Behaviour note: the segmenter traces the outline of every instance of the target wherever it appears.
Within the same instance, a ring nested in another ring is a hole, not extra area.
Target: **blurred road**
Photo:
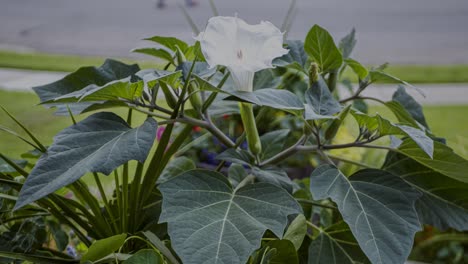
[[[297,15],[289,36],[293,39],[302,39],[310,27],[316,23],[328,29],[338,40],[355,26],[358,33],[358,44],[353,57],[367,63],[379,63],[387,61],[394,63],[434,63],[439,64],[468,63],[468,0],[297,0]],[[91,55],[120,56],[130,56],[130,49],[146,44],[138,40],[153,35],[172,35],[189,41],[192,34],[189,25],[175,4],[185,2],[181,0],[166,0],[168,6],[163,10],[157,9],[155,0],[0,0],[0,48],[30,49],[49,52]],[[221,15],[237,15],[251,23],[257,23],[261,20],[268,20],[280,27],[287,10],[289,1],[281,0],[215,0]],[[201,30],[212,13],[207,0],[198,0],[199,6],[187,9]]]

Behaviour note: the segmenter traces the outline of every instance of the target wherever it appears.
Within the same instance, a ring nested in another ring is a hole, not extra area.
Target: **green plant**
[[[108,263],[112,262],[137,263],[144,261],[155,263],[403,263],[411,252],[414,236],[424,223],[442,229],[468,230],[468,216],[466,200],[468,162],[456,154],[429,130],[420,105],[404,90],[415,88],[406,82],[384,72],[385,65],[369,70],[350,57],[355,41],[353,31],[337,45],[326,30],[316,25],[310,31],[304,41],[283,41],[271,25],[251,26],[237,18],[214,18],[193,46],[175,38],[155,36],[149,39],[162,47],[138,50],[167,61],[163,69],[140,70],[138,66],[108,60],[100,67],[84,67],[54,83],[34,88],[43,105],[56,108],[59,114],[69,115],[75,123],[74,115],[96,112],[57,134],[51,146],[45,146],[12,115],[5,111],[29,136],[20,138],[35,149],[18,161],[0,154],[2,241],[28,241],[20,246],[10,242],[0,249],[0,256],[6,259],[19,259],[41,263]],[[201,127],[202,137],[213,137],[224,150],[215,157],[219,162],[216,168],[201,169],[185,155],[194,146],[193,127]],[[401,84],[390,102],[361,96],[373,83],[390,80]],[[224,114],[239,115],[239,107],[244,111],[241,118],[245,131],[232,138],[217,126]],[[384,165],[363,163],[364,151],[352,159],[341,154],[349,149],[375,150],[385,154]],[[399,121],[395,124],[381,115],[368,113],[367,100],[377,101],[389,109]],[[257,128],[261,121],[279,113],[288,123],[288,129],[277,130],[274,125],[267,126],[274,131]],[[293,181],[286,172],[290,164],[306,164],[313,167],[313,172]],[[210,27],[220,27],[216,34],[237,32],[235,42],[211,36]],[[85,248],[76,258],[62,252],[72,239],[75,246]],[[349,67],[359,79],[358,87],[353,87],[341,74]],[[79,178],[88,173],[92,174],[97,186],[97,195]],[[342,97],[335,88],[342,82],[350,87],[351,97]],[[107,192],[101,177],[114,177],[113,192]],[[146,121],[134,124],[135,111],[147,115]],[[124,119],[111,111],[116,107],[128,109]],[[355,136],[351,141],[338,142],[343,132]],[[249,38],[252,32],[262,35],[260,40]],[[164,98],[167,105],[158,104],[157,98]],[[0,127],[4,131],[15,134],[12,130]]]

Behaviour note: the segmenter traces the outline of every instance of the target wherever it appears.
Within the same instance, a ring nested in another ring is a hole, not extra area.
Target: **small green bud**
[[[168,105],[171,109],[174,109],[177,103],[177,99],[176,99],[174,94],[170,91],[170,87],[164,82],[160,82],[160,86],[162,91],[163,91],[166,101]]]
[[[184,54],[181,49],[177,46],[176,47],[176,56],[178,65],[182,65],[183,63],[187,61],[187,60]]]
[[[313,62],[312,62],[309,69],[309,80],[310,86],[313,86],[311,85],[319,80],[319,67],[317,63]]]
[[[243,123],[249,149],[252,153],[256,156],[261,153],[262,149],[261,143],[257,128],[253,111],[253,105],[249,103],[239,103],[240,112]]]
[[[197,85],[192,82],[191,82],[189,86],[188,85],[188,90],[190,94],[190,98],[189,99],[192,106],[192,107],[198,111],[201,110],[202,104],[202,102],[199,89]]]

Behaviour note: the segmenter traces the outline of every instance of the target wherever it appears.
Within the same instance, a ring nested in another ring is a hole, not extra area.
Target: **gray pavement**
[[[413,88],[408,88],[407,91],[417,100],[421,103],[427,105],[457,105],[468,104],[468,84],[426,84],[416,86],[425,93],[426,97],[423,96]],[[60,72],[55,72],[33,71],[26,70],[4,69],[0,69],[0,88],[3,89],[17,91],[27,91],[32,92],[31,87],[51,83],[64,77],[68,73]],[[390,100],[394,91],[396,90],[397,85],[373,85],[365,90],[363,95],[377,98],[383,100]],[[341,87],[343,95],[347,95],[347,91]]]
[[[358,34],[358,44],[354,57],[366,63],[379,63],[387,61],[391,63],[447,64],[458,63],[468,63],[468,0],[297,0],[297,16],[290,33],[291,39],[302,39],[310,27],[316,23],[325,27],[337,38],[344,36],[352,27],[356,27]],[[181,0],[166,0],[167,8],[163,10],[156,9],[156,0],[81,0],[77,1],[57,0],[0,0],[0,48],[28,49],[49,52],[91,55],[118,56],[129,56],[131,49],[144,45],[139,39],[154,35],[172,35],[189,41],[192,35],[191,30],[176,4],[185,2]],[[280,0],[215,0],[221,15],[238,15],[252,24],[267,19],[280,27],[290,1]],[[201,29],[211,15],[207,0],[198,0],[199,5],[188,10]]]

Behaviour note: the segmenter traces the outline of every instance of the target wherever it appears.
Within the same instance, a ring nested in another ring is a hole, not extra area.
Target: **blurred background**
[[[0,49],[31,50],[45,52],[72,54],[129,57],[131,49],[142,45],[139,40],[152,35],[174,36],[188,41],[192,35],[191,29],[177,4],[183,5],[201,30],[212,13],[208,0],[194,0],[192,4],[185,4],[193,1],[175,0],[164,0],[164,8],[158,8],[158,0],[17,0],[0,0]],[[302,39],[313,24],[319,24],[331,32],[337,38],[344,37],[354,26],[357,31],[358,44],[353,55],[365,63],[381,63],[386,61],[401,64],[457,64],[468,63],[468,0],[394,0],[390,1],[378,0],[297,0],[294,20],[288,37],[292,39]],[[236,14],[250,23],[257,23],[262,20],[269,20],[280,28],[286,15],[290,1],[280,0],[215,0],[220,15],[232,16]]]

